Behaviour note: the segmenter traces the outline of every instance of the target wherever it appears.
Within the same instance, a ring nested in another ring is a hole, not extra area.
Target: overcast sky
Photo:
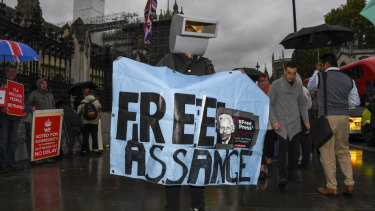
[[[265,64],[269,72],[271,72],[272,66],[272,53],[275,53],[275,60],[281,57],[283,48],[279,43],[283,38],[293,31],[293,23],[292,0],[235,0],[231,1],[225,0],[177,0],[177,5],[182,6],[185,14],[191,16],[200,16],[220,20],[218,38],[210,40],[208,49],[205,55],[213,61],[216,71],[230,70],[236,67],[254,67],[258,61],[263,72]],[[324,15],[334,8],[346,3],[346,0],[296,0],[297,24],[297,29],[317,25],[324,23]],[[45,20],[54,23],[72,20],[73,14],[73,4],[74,0],[40,0],[43,13]],[[105,13],[108,14],[122,12],[137,12],[142,17],[146,0],[105,0]],[[158,0],[158,5],[157,14],[160,15],[160,9],[166,10],[168,0]],[[3,0],[7,5],[13,7],[17,4],[17,0]],[[285,56],[290,57],[292,52],[291,50],[285,50]],[[175,0],[170,0],[170,8],[172,9]]]

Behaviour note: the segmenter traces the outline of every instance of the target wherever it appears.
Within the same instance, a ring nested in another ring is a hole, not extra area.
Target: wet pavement
[[[70,158],[59,159],[52,163],[48,163],[31,167],[25,162],[17,163],[23,170],[0,174],[0,210],[131,210],[164,210],[165,202],[164,187],[141,180],[132,179],[109,174],[109,150],[105,150],[101,155],[74,156]],[[205,188],[205,196],[206,210],[318,210],[334,210],[338,209],[349,210],[375,210],[375,149],[366,147],[361,143],[353,143],[351,150],[354,178],[356,182],[354,195],[350,198],[342,196],[332,197],[320,195],[317,191],[317,187],[325,184],[325,178],[319,162],[314,158],[309,168],[301,169],[303,180],[301,184],[290,182],[286,190],[279,190],[277,183],[277,162],[273,161],[273,167],[270,171],[267,179],[261,182],[256,186],[214,186]],[[189,210],[190,196],[188,187],[183,187],[181,191],[181,203],[182,210]],[[343,176],[338,166],[337,174],[340,190],[342,186]]]

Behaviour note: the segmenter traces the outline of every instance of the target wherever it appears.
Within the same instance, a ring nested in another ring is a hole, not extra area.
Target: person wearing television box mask
[[[201,76],[215,73],[214,67],[211,61],[203,56],[207,49],[209,38],[215,38],[217,34],[219,22],[203,18],[198,18],[190,17],[183,15],[177,14],[173,16],[171,25],[169,41],[169,45],[171,53],[167,54],[158,62],[156,66],[166,66],[173,70],[184,74]],[[166,186],[166,195],[167,201],[166,210],[180,210],[180,205],[179,197],[180,195],[180,186]],[[190,190],[191,200],[191,206],[192,210],[204,210],[205,205],[204,200],[204,187],[191,186]]]

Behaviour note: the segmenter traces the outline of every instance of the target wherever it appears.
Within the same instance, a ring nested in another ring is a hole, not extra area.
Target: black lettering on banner
[[[225,168],[229,151],[230,150],[226,150],[226,154],[224,160],[223,162],[223,160],[219,152],[220,151],[215,150],[214,154],[213,171],[210,182],[211,184],[215,184],[216,183],[219,169],[220,169],[220,173],[222,181],[222,183],[225,183]]]
[[[137,176],[144,176],[145,174],[145,149],[142,143],[132,141],[128,141],[128,142],[125,149],[125,174],[131,175],[132,171],[133,161],[138,163],[137,164],[138,169],[137,172]],[[134,150],[131,148],[136,148],[139,150]]]
[[[140,140],[143,142],[149,142],[150,140],[150,127],[152,128],[154,136],[157,143],[165,143],[165,141],[162,134],[159,122],[160,119],[162,119],[166,111],[166,103],[163,97],[160,95],[156,93],[141,93],[141,100],[140,111],[141,115],[140,118]],[[156,111],[152,116],[150,113],[150,102],[155,103],[156,107]]]
[[[174,115],[173,136],[172,143],[175,144],[193,144],[194,142],[194,135],[192,134],[185,134],[184,131],[184,125],[187,124],[194,124],[194,114],[186,114],[185,111],[185,106],[186,104],[193,105],[195,104],[195,95],[194,95],[175,93],[174,110]]]
[[[225,103],[221,102],[217,102],[217,108],[221,108],[219,107],[225,108]]]
[[[202,108],[203,113],[202,111],[201,115],[203,115],[202,121],[200,129],[199,142],[198,146],[214,146],[214,137],[212,136],[207,136],[207,127],[215,127],[215,118],[211,117],[207,117],[207,108],[216,108],[216,104],[217,100],[215,98],[211,98],[207,97],[206,99],[205,106],[206,107]]]
[[[161,160],[157,157],[155,155],[155,149],[157,148],[161,150],[162,151],[164,147],[163,146],[153,145],[150,149],[150,155],[153,159],[161,164],[162,168],[162,170],[159,176],[154,178],[150,178],[147,173],[145,176],[146,179],[151,182],[158,183],[164,176],[166,172],[166,164]]]
[[[229,154],[229,155],[226,161],[226,178],[227,182],[232,183],[236,183],[237,181],[238,174],[237,172],[233,172],[237,175],[235,176],[237,177],[231,178],[231,165],[230,158],[232,155],[236,155],[238,158],[238,151],[234,150]]]
[[[242,177],[242,171],[245,167],[246,169],[246,165],[247,164],[243,163],[243,156],[250,156],[252,155],[252,151],[248,150],[241,150],[240,155],[240,161],[239,178],[239,182],[250,182],[250,177]]]
[[[118,116],[118,121],[117,128],[116,139],[122,140],[126,140],[127,134],[127,129],[128,121],[135,121],[136,119],[136,112],[129,112],[128,105],[130,103],[137,103],[139,94],[138,93],[120,92],[119,95],[119,102],[118,109],[119,107]]]
[[[196,98],[196,106],[200,106],[201,108],[202,103],[202,99],[198,98]],[[199,116],[199,113],[198,114]]]
[[[138,142],[138,124],[133,124],[132,131],[132,141],[134,141]]]
[[[193,155],[188,181],[187,182],[191,184],[196,184],[197,179],[199,174],[200,169],[203,168],[205,171],[205,184],[208,184],[211,174],[212,157],[211,156],[208,150],[203,150],[195,149]],[[199,159],[198,156],[201,156],[206,158],[204,159]]]
[[[182,174],[180,178],[178,180],[174,181],[168,179],[166,180],[166,184],[181,184],[184,180],[188,172],[188,169],[186,165],[180,160],[179,161],[178,154],[181,153],[182,153],[184,157],[186,156],[187,152],[185,149],[178,149],[180,150],[176,150],[173,155],[173,160],[182,167]]]

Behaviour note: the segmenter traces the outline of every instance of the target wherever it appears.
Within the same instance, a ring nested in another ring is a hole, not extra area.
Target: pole
[[[294,32],[297,32],[297,28],[296,17],[296,13],[295,0],[292,0],[293,8],[293,14],[294,28]],[[295,49],[295,60],[297,65],[298,60],[297,57],[298,59],[297,49]]]
[[[293,6],[293,13],[294,27],[294,32],[297,32],[297,28],[296,15],[295,0],[292,0]]]

